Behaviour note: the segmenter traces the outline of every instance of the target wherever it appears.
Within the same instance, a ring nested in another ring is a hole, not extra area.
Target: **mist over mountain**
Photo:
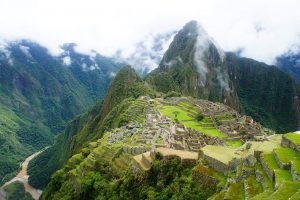
[[[208,99],[209,100],[222,102],[246,114],[251,116],[265,126],[281,132],[297,130],[299,123],[299,100],[298,102],[300,88],[292,78],[280,71],[277,67],[268,65],[251,59],[236,56],[236,54],[224,52],[199,24],[195,21],[191,21],[184,26],[175,37],[169,48],[166,52],[158,68],[149,74],[147,80],[153,85],[156,90],[164,92],[173,91],[177,91],[189,96]],[[280,122],[286,121],[285,126]]]
[[[299,48],[295,50],[291,50],[284,54],[276,58],[276,65],[283,71],[288,74],[296,80],[299,85],[300,85],[300,53]]]
[[[0,178],[1,182],[11,178],[18,168],[21,161],[28,155],[44,147],[53,143],[54,137],[63,131],[67,122],[75,116],[83,112],[97,101],[105,96],[108,87],[114,75],[122,65],[109,58],[107,58],[95,53],[92,58],[88,55],[76,53],[73,49],[65,45],[63,54],[58,57],[52,56],[45,47],[28,40],[21,40],[2,44],[0,52],[0,122],[0,141],[1,146],[0,151],[1,160],[0,169]],[[71,63],[66,64],[63,60],[67,54]]]
[[[126,49],[125,51],[119,50],[113,57],[120,61],[126,62],[132,66],[140,75],[144,76],[148,73],[156,68],[159,64],[165,52],[168,48],[173,38],[176,33],[174,30],[173,32],[169,32],[161,34],[154,35],[150,34],[144,40],[137,43],[131,50]]]

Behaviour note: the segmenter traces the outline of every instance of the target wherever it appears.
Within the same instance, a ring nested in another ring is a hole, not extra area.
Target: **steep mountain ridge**
[[[52,143],[54,136],[60,133],[65,127],[66,123],[76,115],[83,112],[97,100],[101,99],[105,94],[112,77],[105,74],[115,73],[120,68],[120,64],[112,63],[99,65],[102,70],[107,70],[102,75],[100,70],[89,71],[77,70],[75,76],[75,66],[65,66],[58,58],[51,55],[46,48],[36,43],[26,40],[22,40],[8,43],[0,49],[0,146],[1,144],[0,153],[0,179],[1,183],[10,178],[15,173],[19,166],[19,162],[28,155]],[[78,77],[80,74],[84,77],[82,80]]]
[[[29,175],[30,173],[29,183],[37,188],[41,188],[45,187],[49,180],[52,173],[56,170],[60,168],[69,157],[77,153],[91,141],[102,136],[103,132],[113,127],[117,127],[128,120],[127,118],[122,118],[125,116],[120,116],[116,117],[116,115],[126,109],[131,100],[143,95],[154,95],[152,90],[146,86],[133,69],[129,66],[122,67],[112,82],[106,97],[103,101],[98,103],[88,112],[79,116],[68,125],[64,133],[58,137],[54,145],[32,161],[29,166]]]

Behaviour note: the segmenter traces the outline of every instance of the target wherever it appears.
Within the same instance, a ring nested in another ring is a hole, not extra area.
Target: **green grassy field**
[[[215,128],[212,123],[210,117],[205,117],[203,120],[203,122],[197,122],[195,118],[192,117],[193,115],[194,114],[187,111],[186,111],[177,106],[163,106],[163,107],[159,109],[161,113],[170,117],[174,120],[178,119],[176,120],[180,121],[178,122],[185,125],[190,128],[192,128],[199,131],[211,136],[219,137],[223,138],[227,136],[226,135]],[[208,127],[202,125],[204,124],[212,124],[212,125]]]

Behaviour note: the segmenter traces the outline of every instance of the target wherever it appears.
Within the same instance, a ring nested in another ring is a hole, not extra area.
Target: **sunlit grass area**
[[[204,122],[197,122],[193,114],[177,106],[164,106],[159,109],[161,113],[170,117],[174,120],[178,120],[178,122],[187,126],[187,127],[192,128],[199,131],[211,136],[220,137],[226,137],[226,134],[223,133],[214,127],[210,117],[206,116],[202,121]]]

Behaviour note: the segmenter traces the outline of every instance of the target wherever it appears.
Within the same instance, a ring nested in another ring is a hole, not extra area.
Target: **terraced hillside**
[[[233,150],[233,156],[228,159],[228,175],[226,187],[209,199],[249,199],[253,200],[266,199],[300,199],[299,193],[300,189],[299,172],[300,152],[294,149],[293,146],[285,146],[284,140],[285,136],[282,137],[278,135],[276,136],[270,136],[268,143],[264,142],[258,146],[254,143],[250,142],[247,144],[251,144],[248,150],[246,145],[238,149]],[[204,154],[203,158],[205,159],[205,156],[210,156],[220,163],[223,157],[218,152],[214,155],[210,154],[208,150],[204,147]],[[291,135],[296,138],[300,138],[300,136],[291,132]],[[213,162],[209,161],[212,167],[215,168]],[[238,154],[235,152],[244,152],[244,154]],[[230,162],[234,160],[236,159],[235,163]],[[297,140],[291,140],[292,143]],[[209,151],[213,151],[212,147]]]
[[[299,176],[299,165],[300,157],[298,141],[299,135],[291,133],[284,136],[271,134],[270,130],[264,128],[250,118],[240,115],[228,107],[217,103],[185,97],[159,98],[153,99],[143,96],[130,102],[126,109],[119,114],[124,121],[123,126],[106,131],[102,137],[91,142],[68,160],[64,167],[53,175],[50,183],[42,195],[42,199],[74,199],[78,198],[93,199],[99,198],[144,199],[168,199],[184,195],[183,200],[188,196],[192,199],[297,199],[300,187]],[[211,130],[220,133],[219,135],[212,134]]]

